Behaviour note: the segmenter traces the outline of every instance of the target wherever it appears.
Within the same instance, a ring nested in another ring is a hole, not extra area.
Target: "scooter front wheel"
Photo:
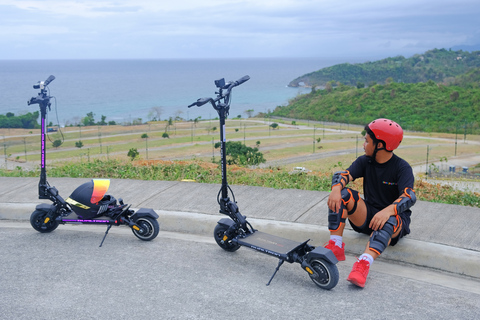
[[[224,241],[223,239],[225,232],[228,228],[229,227],[221,224],[217,224],[214,230],[214,238],[217,244],[223,249],[230,252],[234,252],[240,248],[240,245],[232,243],[231,240]]]
[[[314,259],[310,261],[310,264],[317,274],[319,276],[310,275],[313,282],[318,286],[324,289],[329,290],[333,288],[337,285],[339,278],[339,274],[338,269],[336,265],[332,263],[322,259]]]
[[[132,228],[132,231],[136,237],[144,241],[148,241],[152,240],[157,237],[157,236],[159,232],[159,225],[158,221],[152,218],[146,217],[141,217],[143,218],[138,218],[135,222],[140,228],[140,230],[136,230],[135,228]]]
[[[58,227],[59,223],[59,222],[54,219],[50,219],[45,224],[46,215],[47,217],[47,212],[42,210],[36,210],[31,214],[30,221],[30,222],[33,228],[38,231],[42,233],[46,233],[50,232],[54,230]]]

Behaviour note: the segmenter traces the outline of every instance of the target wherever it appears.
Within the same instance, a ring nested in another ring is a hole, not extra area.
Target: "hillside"
[[[468,52],[460,50],[456,51],[441,49],[434,49],[421,54],[417,54],[410,58],[406,58],[402,56],[393,57],[377,61],[355,64],[344,63],[321,69],[301,76],[291,81],[289,86],[293,87],[304,86],[310,87],[315,86],[319,86],[324,87],[330,81],[339,82],[343,84],[354,86],[372,85],[374,83],[384,84],[387,78],[391,78],[396,82],[410,83],[425,82],[432,80],[436,82],[441,82],[448,81],[448,79],[465,73],[473,68],[480,67],[480,51]]]
[[[394,119],[401,124],[404,129],[408,130],[434,132],[455,132],[473,134],[480,134],[479,124],[480,120],[480,67],[456,78],[451,78],[451,85],[438,84],[431,80],[424,83],[398,83],[389,81],[385,84],[378,84],[365,88],[358,88],[340,84],[334,87],[329,84],[325,90],[313,90],[308,94],[298,96],[290,101],[289,105],[277,107],[270,115],[320,121],[330,121],[364,125],[374,119],[382,117]]]

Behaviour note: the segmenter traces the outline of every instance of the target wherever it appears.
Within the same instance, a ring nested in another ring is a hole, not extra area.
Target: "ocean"
[[[129,123],[140,118],[143,122],[150,120],[152,108],[160,107],[162,120],[177,116],[186,119],[211,119],[217,117],[216,111],[208,104],[201,107],[186,108],[200,97],[215,97],[216,88],[213,81],[224,77],[226,81],[236,80],[248,74],[251,79],[233,90],[230,117],[247,116],[245,110],[253,109],[255,113],[272,111],[278,106],[287,104],[290,99],[311,89],[287,87],[288,83],[296,77],[345,61],[313,58],[283,59],[270,59],[174,60],[0,60],[0,115],[11,111],[16,115],[37,111],[38,105],[27,106],[27,100],[39,93],[32,86],[39,81],[44,80],[51,74],[57,78],[49,84],[50,94],[56,98],[48,115],[48,121],[62,126],[79,123],[90,111],[95,114],[95,121],[100,121],[102,115],[106,116],[106,121],[114,121],[118,123]]]

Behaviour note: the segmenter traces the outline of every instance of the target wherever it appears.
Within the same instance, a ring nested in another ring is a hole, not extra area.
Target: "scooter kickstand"
[[[271,282],[281,266],[284,262],[286,260],[280,259],[279,258],[279,262],[272,276],[269,281],[266,285],[267,286],[269,286]]]
[[[101,243],[99,247],[102,247],[102,245],[109,231],[112,226],[112,224],[109,224],[106,231]]]

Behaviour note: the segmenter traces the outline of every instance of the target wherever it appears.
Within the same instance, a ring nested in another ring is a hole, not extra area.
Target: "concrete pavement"
[[[475,208],[418,201],[413,208],[411,234],[382,254],[379,260],[401,262],[445,271],[480,279],[480,222],[480,208]],[[158,213],[161,230],[211,236],[216,223],[223,215],[219,214],[216,197],[221,185],[183,182],[127,180],[111,179],[109,194],[117,198],[122,198],[134,208],[153,208]],[[313,245],[321,245],[328,240],[326,200],[329,192],[306,191],[290,189],[281,190],[247,186],[231,186],[241,211],[256,229],[299,241],[310,239]],[[14,178],[0,177],[0,219],[15,220],[28,220],[36,204],[48,201],[38,199],[38,178]],[[358,234],[347,227],[344,236],[347,252],[357,255],[361,254],[368,239],[368,236]],[[49,184],[57,188],[64,198],[68,197],[73,190],[81,184],[90,180],[85,178],[49,178]]]

